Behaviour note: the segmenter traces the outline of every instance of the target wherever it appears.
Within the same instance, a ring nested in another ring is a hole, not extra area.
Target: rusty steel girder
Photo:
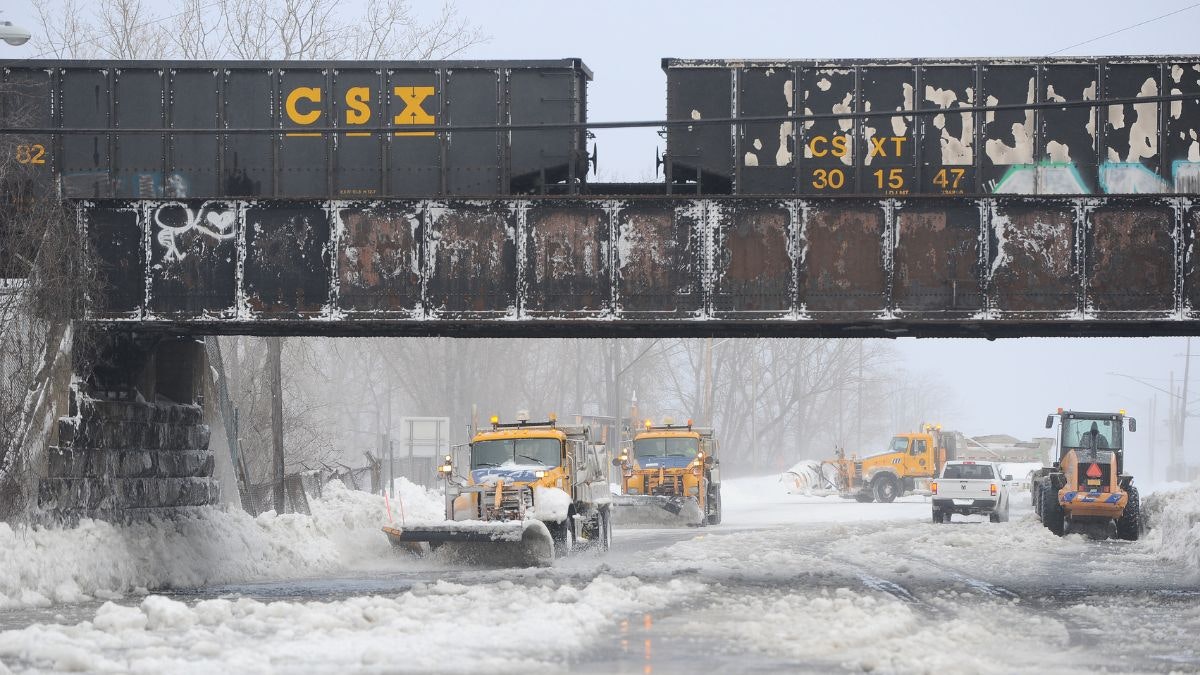
[[[108,287],[93,307],[91,321],[116,330],[161,329],[194,334],[455,335],[960,335],[967,336],[1200,334],[1200,270],[1193,251],[1200,229],[1200,204],[1189,197],[953,197],[899,198],[539,198],[476,200],[276,201],[261,200],[81,201],[76,205]]]

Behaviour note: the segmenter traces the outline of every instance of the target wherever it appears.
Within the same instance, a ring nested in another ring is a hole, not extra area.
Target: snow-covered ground
[[[417,559],[391,551],[378,528],[389,516],[380,498],[331,486],[310,517],[209,512],[176,521],[120,527],[88,522],[74,530],[0,531],[0,589],[10,610],[1,611],[0,661],[12,671],[206,672],[694,672],[698,662],[711,671],[1039,672],[1081,669],[1145,672],[1200,670],[1200,561],[1197,556],[1200,485],[1146,500],[1156,529],[1140,542],[1094,542],[1077,535],[1054,537],[1031,516],[1027,492],[1013,495],[1013,521],[994,524],[975,517],[934,525],[926,498],[909,497],[892,504],[860,504],[851,500],[793,494],[775,477],[726,481],[723,525],[700,529],[616,531],[610,554],[586,553],[558,562],[553,569],[475,568],[437,558]],[[416,522],[439,517],[441,501],[404,483],[391,504],[391,519]],[[287,578],[286,588],[247,582]]]

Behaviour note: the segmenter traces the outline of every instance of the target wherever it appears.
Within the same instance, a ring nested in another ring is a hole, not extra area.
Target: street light
[[[0,21],[0,39],[12,46],[19,46],[24,44],[30,40],[31,34],[28,30],[14,25],[11,21]]]

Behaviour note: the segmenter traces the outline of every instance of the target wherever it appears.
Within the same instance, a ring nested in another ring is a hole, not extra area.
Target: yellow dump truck
[[[1059,421],[1058,456],[1052,466],[1044,468],[1034,474],[1031,499],[1041,522],[1056,535],[1078,532],[1097,539],[1116,537],[1127,540],[1138,540],[1142,531],[1139,490],[1133,485],[1133,476],[1126,473],[1124,458],[1124,430],[1127,424],[1129,432],[1136,431],[1136,421],[1122,410],[1116,413],[1071,411],[1060,409],[1046,417],[1046,428],[1052,428],[1056,417]]]
[[[446,522],[383,528],[394,545],[405,546],[425,542],[435,547],[445,544],[466,544],[475,557],[490,561],[511,558],[533,564],[547,564],[582,547],[595,547],[607,551],[611,541],[611,495],[607,478],[608,457],[604,445],[592,444],[588,427],[559,425],[553,415],[545,422],[528,422],[528,415],[518,415],[518,422],[502,424],[497,416],[491,417],[491,428],[475,434],[470,443],[470,465],[465,476],[456,475],[456,469],[449,455],[438,468],[439,477],[446,482]]]
[[[898,434],[892,437],[887,450],[859,458],[853,455],[846,457],[844,452],[839,451],[834,459],[824,461],[820,468],[822,479],[844,496],[862,502],[892,502],[898,497],[914,491],[927,489],[931,480],[948,460],[955,459],[957,434],[953,432],[942,432],[940,425],[925,424],[920,432]]]
[[[635,435],[630,447],[624,449],[613,463],[621,469],[621,495],[615,499],[614,515],[618,524],[699,526],[721,523],[721,503],[718,443],[711,428],[694,427],[690,420],[684,425],[674,425],[670,419],[656,427],[647,419],[644,428]]]

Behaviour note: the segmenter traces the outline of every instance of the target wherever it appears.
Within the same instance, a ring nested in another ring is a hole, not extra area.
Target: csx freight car
[[[988,59],[839,61],[749,61],[664,59],[668,88],[668,118],[675,120],[733,119],[736,123],[671,126],[667,134],[666,177],[672,191],[717,194],[883,195],[1200,193],[1200,56],[1155,56],[1084,59]],[[1190,99],[1109,105],[1078,105],[1073,102],[1192,95]],[[919,115],[896,115],[896,111],[928,111]]]
[[[584,127],[521,131],[486,130],[511,123],[586,123],[586,84],[592,73],[577,59],[551,61],[269,62],[24,61],[4,67],[0,101],[5,127],[102,130],[98,133],[31,134],[11,144],[16,161],[34,170],[60,177],[62,193],[69,198],[349,197],[358,198],[460,195],[492,196],[553,191],[575,193],[587,172]],[[471,126],[473,131],[436,132],[419,126]],[[362,130],[389,126],[385,133]]]
[[[586,89],[591,73],[581,61],[332,62],[328,63],[24,61],[4,68],[0,104],[5,126],[38,129],[41,133],[4,137],[4,150],[37,175],[57,178],[67,198],[209,198],[213,197],[358,198],[635,193],[775,195],[1197,194],[1200,190],[1200,55],[1082,59],[813,60],[753,61],[666,59],[667,107],[665,179],[661,184],[588,185]]]

